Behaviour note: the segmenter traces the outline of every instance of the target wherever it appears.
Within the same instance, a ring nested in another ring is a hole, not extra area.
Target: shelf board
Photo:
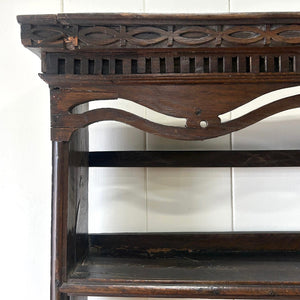
[[[77,296],[81,295],[98,296],[133,296],[156,297],[240,298],[300,298],[300,253],[257,254],[238,253],[216,254],[210,253],[192,259],[188,257],[161,258],[105,257],[94,253],[89,255],[82,263],[78,264],[68,280],[60,288],[60,292]]]
[[[174,297],[193,298],[229,298],[233,299],[242,298],[281,298],[300,299],[300,232],[221,232],[199,233],[195,232],[179,233],[174,233],[131,233],[93,234],[89,235],[89,253],[83,261],[75,266],[67,281],[61,285],[60,292],[78,296],[82,295],[97,296]]]
[[[92,167],[280,167],[300,166],[300,150],[276,150],[274,151],[264,150],[262,151],[115,151],[93,152],[89,152],[89,166]]]

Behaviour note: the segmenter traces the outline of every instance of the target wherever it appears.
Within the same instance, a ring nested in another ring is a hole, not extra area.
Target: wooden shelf
[[[265,150],[263,151],[115,151],[93,152],[89,152],[89,166],[92,167],[275,167],[279,166],[283,167],[300,166],[300,150],[283,150],[269,151]]]
[[[53,142],[51,284],[51,300],[66,300],[69,293],[72,300],[87,300],[87,296],[119,296],[251,299],[256,298],[269,298],[300,299],[300,233],[290,232],[278,233],[173,233],[88,235],[88,191],[89,167],[280,167],[300,166],[300,150],[251,151],[129,151],[89,152],[88,126],[96,122],[109,121],[121,122],[146,132],[170,139],[199,141],[226,135],[247,127],[280,112],[300,107],[300,95],[294,95],[270,102],[233,119],[222,122],[220,118],[225,114],[232,114],[238,108],[265,94],[298,85],[300,81],[300,13],[265,13],[259,14],[185,15],[111,14],[70,14],[17,16],[21,27],[21,40],[25,47],[40,55],[42,62],[42,78],[49,84],[51,103],[51,138]],[[109,99],[125,99],[166,116],[186,120],[185,127],[148,120],[129,111],[110,107],[88,110],[88,101]]]
[[[81,263],[76,266],[75,270],[70,276],[69,280],[61,286],[60,291],[73,295],[116,296],[121,295],[125,296],[172,297],[210,297],[219,298],[260,297],[267,298],[282,297],[288,292],[291,297],[296,297],[300,291],[300,254],[250,254],[226,254],[204,255],[192,259],[188,257],[176,258],[139,258],[117,257],[103,257],[95,255],[90,255]]]
[[[78,263],[66,282],[60,287],[60,291],[69,295],[114,296],[182,297],[235,298],[275,298],[286,296],[288,291],[289,298],[297,297],[300,291],[300,253],[297,233],[234,233],[150,233],[146,234],[114,234],[90,235],[90,252],[82,262]]]

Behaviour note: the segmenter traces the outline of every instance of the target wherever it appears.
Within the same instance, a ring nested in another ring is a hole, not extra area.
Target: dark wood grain
[[[53,142],[53,150],[52,164],[53,168],[52,175],[52,220],[51,233],[52,231],[51,240],[51,300],[65,300],[67,299],[66,295],[60,293],[59,288],[63,281],[66,281],[67,277],[67,239],[68,231],[67,227],[68,185],[68,164],[69,154],[68,150],[69,144],[66,142]]]
[[[87,153],[89,145],[89,136],[87,128],[82,128],[74,133],[69,144],[69,149],[68,200],[67,226],[68,230],[67,247],[67,270],[68,274],[72,271],[78,262],[82,262],[88,250],[89,245],[88,234],[88,157]],[[87,104],[85,104],[76,108],[75,112],[79,113],[87,108]],[[82,296],[78,299],[78,297],[73,298],[74,300],[87,300],[87,296]]]
[[[278,12],[273,12],[271,13],[267,12],[265,13],[242,13],[220,14],[154,14],[116,13],[88,13],[61,14],[55,15],[51,14],[45,15],[21,15],[17,18],[19,23],[24,24],[43,24],[48,23],[55,24],[59,21],[64,24],[73,24],[77,22],[83,25],[86,24],[90,25],[93,24],[117,24],[121,21],[128,24],[134,24],[139,23],[143,24],[164,23],[168,23],[172,25],[175,23],[192,23],[210,22],[210,24],[219,24],[224,22],[229,23],[233,22],[239,24],[241,23],[241,20],[247,24],[251,23],[260,24],[265,20],[271,23],[276,23],[281,22],[289,24],[293,24],[299,20],[300,12],[290,12],[286,13]]]
[[[221,84],[223,85],[237,83],[235,84],[257,84],[258,87],[260,83],[268,83],[272,84],[281,83],[283,88],[299,84],[300,80],[300,73],[262,73],[258,74],[250,73],[232,73],[228,74],[212,73],[203,75],[195,74],[178,74],[174,73],[170,74],[141,74],[105,76],[94,76],[67,74],[58,76],[54,74],[42,74],[41,72],[40,76],[44,81],[48,83],[50,87],[71,88],[75,91],[82,87],[88,92],[87,87],[94,87],[97,92],[97,87],[109,86],[140,85],[146,85],[144,86],[155,84],[160,85],[169,84],[167,85],[206,84]]]
[[[296,108],[300,107],[300,96],[299,95],[279,100],[255,110],[241,117],[225,123],[221,123],[219,119],[210,115],[203,119],[209,125],[203,129],[200,126],[201,119],[197,119],[187,120],[187,127],[169,126],[153,122],[123,110],[110,108],[97,109],[78,115],[65,114],[60,116],[52,130],[52,138],[64,141],[68,141],[73,133],[78,129],[100,121],[107,121],[112,120],[124,123],[130,125],[146,132],[173,139],[186,140],[203,140],[228,134],[245,128],[272,115],[288,109]]]
[[[300,245],[299,232],[221,232],[217,233],[213,232],[201,233],[197,232],[191,233],[173,233],[175,232],[163,233],[127,233],[105,234],[93,234],[89,235],[90,243],[90,252],[103,256],[122,257],[142,257],[146,258],[173,257],[189,257],[191,258],[207,254],[220,255],[224,254],[228,255],[238,253],[248,255],[252,253],[263,255],[267,255],[273,253],[300,253]]]
[[[86,127],[77,131],[72,137],[69,148],[69,171],[68,178],[69,176],[68,212],[68,241],[67,246],[68,256],[68,272],[74,268],[74,266],[77,262],[82,260],[88,249],[88,173],[88,156],[87,152],[88,148],[88,132]]]
[[[263,151],[115,151],[93,152],[89,152],[89,166],[92,167],[280,167],[300,166],[300,150],[286,150],[268,151]]]
[[[172,47],[176,48],[185,47],[234,47],[241,46],[246,47],[267,45],[268,46],[290,45],[299,44],[299,13],[287,13],[285,14],[226,14],[222,16],[214,15],[161,15],[131,14],[67,14],[40,16],[18,16],[18,20],[22,25],[22,41],[25,46],[35,48],[46,47],[50,48],[75,50],[76,49],[119,48],[157,48]],[[293,31],[293,36],[285,33]]]
[[[224,79],[224,84],[220,90],[219,85],[214,83],[193,85],[189,84],[181,85],[162,84],[117,86],[117,85],[96,88],[90,87],[86,93],[83,89],[60,88],[52,89],[52,138],[62,141],[68,141],[75,130],[99,121],[112,120],[122,122],[148,132],[173,139],[192,140],[201,140],[227,134],[242,129],[276,113],[289,109],[300,107],[299,95],[281,99],[250,112],[242,117],[221,124],[219,116],[249,102],[255,98],[273,90],[295,85],[291,83],[278,83],[264,82],[258,85],[247,83],[233,84]],[[119,109],[105,108],[89,111],[79,114],[69,112],[76,105],[98,99],[107,99],[110,95],[113,99],[124,98],[169,116],[186,119],[186,127],[170,126],[159,124]],[[208,126],[202,129],[200,125],[201,120],[207,122]]]
[[[192,298],[233,299],[231,298],[240,299],[299,299],[299,294],[300,292],[299,285],[269,285],[267,284],[263,286],[239,284],[222,284],[214,283],[212,286],[206,283],[200,284],[193,284],[193,283],[178,285],[173,283],[169,284],[152,283],[148,284],[140,284],[136,283],[128,284],[120,284],[116,283],[112,285],[81,281],[83,282],[76,283],[65,283],[61,289],[63,291],[71,295],[78,295],[87,294],[91,296],[111,296],[122,295],[122,297],[144,297],[146,296],[160,298]]]
[[[21,39],[24,46],[41,56],[42,64],[41,78],[49,84],[51,91],[51,137],[53,141],[51,300],[85,299],[89,296],[118,296],[253,299],[300,299],[300,236],[299,232],[265,233],[169,233],[88,235],[87,221],[88,199],[88,166],[113,167],[244,167],[300,166],[299,150],[282,151],[138,152],[116,152],[88,153],[88,125],[100,121],[112,120],[125,123],[147,132],[174,139],[199,140],[216,137],[240,130],[274,114],[289,109],[300,107],[300,95],[285,98],[261,107],[233,120],[221,123],[220,116],[233,110],[268,92],[300,85],[300,12],[290,13],[228,14],[210,15],[108,14],[70,14],[17,16],[21,27]],[[186,127],[163,125],[138,116],[128,111],[106,108],[88,111],[88,101],[123,98],[168,116],[186,119]],[[200,126],[201,120],[208,124],[205,128]]]
[[[127,296],[175,297],[216,298],[245,298],[250,296],[254,298],[283,298],[288,294],[290,298],[299,298],[300,284],[298,276],[300,266],[299,255],[265,255],[242,256],[237,254],[228,256],[208,255],[192,259],[186,258],[158,258],[154,259],[144,258],[109,258],[91,255],[81,264],[77,266],[67,283],[63,284],[60,290],[65,293],[76,295],[84,294],[98,296],[114,296],[118,295]]]
[[[296,277],[299,273],[300,263],[300,258],[299,254],[283,255],[278,254],[268,255],[250,255],[246,256],[241,254],[229,255],[224,254],[220,256],[211,254],[209,255],[198,256],[198,258],[189,259],[189,257],[175,258],[116,258],[91,255],[81,264],[79,264],[70,278],[75,280],[83,278],[87,281],[95,281],[111,283],[125,282],[129,283],[133,282],[140,283],[152,281],[160,281],[165,283],[180,282],[188,283],[188,281],[196,283],[213,282],[220,283],[228,282],[237,284],[242,283],[254,284],[263,286],[265,283],[299,284],[299,278]]]
[[[73,269],[77,262],[81,261],[86,253],[88,248],[88,227],[87,229],[88,221],[88,201],[88,157],[87,153],[88,147],[88,134],[87,129],[79,129],[73,136],[70,142],[65,142],[61,143],[57,142],[53,143],[53,182],[52,205],[52,242],[51,285],[51,300],[62,300],[67,299],[65,294],[61,294],[58,289],[62,282],[66,280],[69,272]],[[76,153],[76,158],[73,154]],[[84,107],[81,107],[78,111]]]

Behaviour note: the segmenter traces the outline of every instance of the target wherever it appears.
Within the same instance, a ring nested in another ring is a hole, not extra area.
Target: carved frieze
[[[209,47],[255,46],[260,45],[270,46],[291,45],[300,44],[300,25],[287,25],[283,24],[279,25],[231,25],[205,26],[201,25],[185,26],[168,25],[146,26],[129,26],[125,25],[101,26],[58,25],[36,25],[24,25],[22,28],[22,38],[23,42],[26,46],[37,47],[62,47],[72,50],[80,48],[158,48]]]

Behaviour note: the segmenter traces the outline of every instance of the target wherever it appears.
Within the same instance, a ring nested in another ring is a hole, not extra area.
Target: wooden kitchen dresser
[[[49,84],[51,93],[51,136],[53,142],[51,300],[84,299],[88,296],[122,296],[208,298],[300,298],[300,232],[170,233],[88,234],[88,167],[251,167],[300,166],[300,154],[299,150],[253,151],[121,151],[89,152],[88,125],[100,121],[112,120],[125,123],[150,133],[173,139],[190,140],[202,140],[227,134],[244,128],[276,113],[300,106],[300,96],[296,95],[272,102],[235,119],[229,121],[221,116],[270,91],[300,85],[300,13],[265,13],[259,14],[191,15],[101,14],[69,14],[18,16],[23,45],[41,56],[42,63],[41,78]],[[153,122],[126,111],[112,108],[88,109],[88,101],[124,98],[166,115],[187,120],[185,126],[168,126]]]

